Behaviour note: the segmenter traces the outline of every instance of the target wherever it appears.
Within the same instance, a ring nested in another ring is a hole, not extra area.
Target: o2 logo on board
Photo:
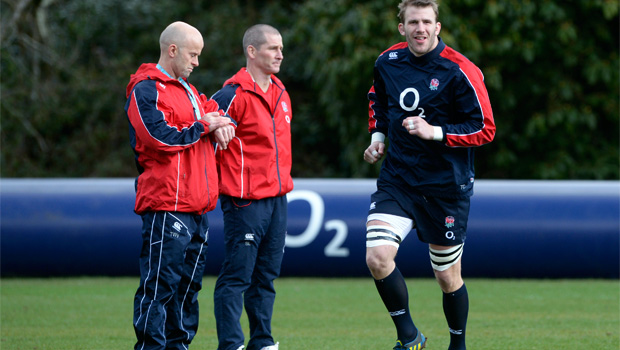
[[[311,244],[318,236],[322,228],[328,231],[335,230],[335,235],[324,248],[324,253],[326,257],[348,257],[350,253],[348,248],[342,246],[348,235],[348,228],[346,224],[343,220],[330,220],[324,223],[325,205],[322,197],[317,192],[306,190],[295,190],[287,195],[287,199],[288,203],[298,200],[306,201],[310,206],[310,215],[308,225],[302,233],[297,235],[291,235],[287,234],[285,245],[292,248],[300,248]]]

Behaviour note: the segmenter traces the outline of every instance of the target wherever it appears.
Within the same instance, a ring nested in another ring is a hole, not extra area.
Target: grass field
[[[468,326],[468,350],[527,349],[548,350],[575,349],[618,350],[620,346],[620,285],[618,280],[504,280],[470,279],[466,281],[470,295],[470,314]],[[85,278],[22,279],[6,278],[0,280],[1,341],[0,350],[132,349],[134,341],[132,322],[133,295],[139,278]],[[395,340],[393,325],[382,305],[371,279],[352,279],[282,278],[276,282],[278,294],[274,311],[273,334],[283,350],[311,350],[349,349],[362,350],[391,349]],[[433,279],[408,279],[414,321],[429,339],[427,350],[447,349],[449,338],[442,311],[440,291]],[[213,315],[212,295],[215,278],[210,276],[205,278],[201,297],[201,326],[191,348],[197,350],[215,350],[217,346]]]

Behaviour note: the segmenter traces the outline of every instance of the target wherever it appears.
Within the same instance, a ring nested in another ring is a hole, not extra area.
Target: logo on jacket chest
[[[288,113],[289,111],[287,103],[284,100],[283,102],[282,100],[281,105],[283,112]],[[285,117],[286,122],[290,124],[291,121],[290,118],[289,114],[286,114]]]

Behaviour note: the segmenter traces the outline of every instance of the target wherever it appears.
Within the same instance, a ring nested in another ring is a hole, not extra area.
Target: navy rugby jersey
[[[416,57],[409,49],[406,42],[398,43],[382,53],[376,61],[374,69],[374,83],[368,94],[369,102],[369,133],[379,132],[387,136],[389,143],[386,156],[383,162],[379,179],[399,185],[406,183],[423,194],[442,197],[462,198],[473,195],[474,171],[474,147],[491,142],[495,134],[495,125],[490,102],[480,69],[461,54],[446,45],[440,38],[437,47],[421,57]],[[422,116],[430,125],[442,127],[443,141],[424,140],[410,134],[401,123],[408,116]]]

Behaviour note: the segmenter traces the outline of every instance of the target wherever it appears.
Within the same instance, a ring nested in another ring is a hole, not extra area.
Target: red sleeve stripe
[[[371,99],[369,99],[369,108],[368,106],[369,117],[368,121],[369,125],[368,131],[371,132],[376,128],[377,121],[375,117],[376,113],[373,107],[375,103],[375,101]],[[374,86],[372,86],[368,93],[368,95],[375,95],[375,91]]]
[[[483,75],[479,68],[461,54],[450,48],[446,47],[441,56],[459,65],[460,69],[474,90],[483,119],[481,129],[469,134],[447,134],[446,137],[447,140],[446,145],[450,147],[466,147],[479,146],[491,142],[495,134],[495,126],[492,109],[486,88],[483,81]]]

